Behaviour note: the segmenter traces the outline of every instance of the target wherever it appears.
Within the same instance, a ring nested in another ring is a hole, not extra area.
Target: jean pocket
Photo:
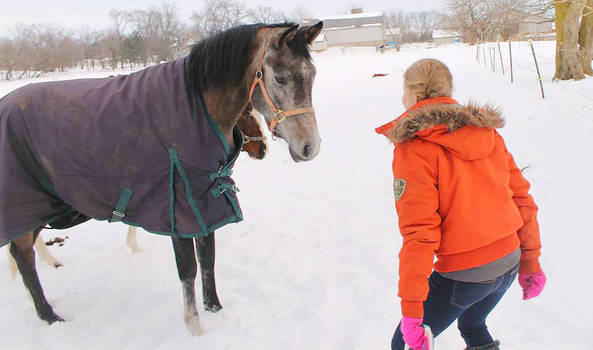
[[[476,283],[456,281],[454,282],[453,291],[450,299],[450,303],[460,308],[467,308],[489,295],[495,282],[491,283]]]
[[[504,285],[501,287],[505,290],[507,290],[512,284],[516,278],[518,273],[519,265],[518,263],[516,266],[505,274],[506,280],[505,278]]]

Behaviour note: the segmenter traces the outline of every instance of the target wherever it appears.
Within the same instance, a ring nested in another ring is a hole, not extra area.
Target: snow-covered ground
[[[476,48],[460,44],[436,47],[424,45],[404,46],[400,53],[390,52],[381,55],[366,49],[334,49],[314,56],[318,71],[314,96],[323,143],[320,155],[313,162],[294,164],[283,142],[273,143],[269,157],[263,161],[239,159],[234,177],[241,189],[240,197],[246,221],[217,231],[217,278],[219,295],[225,308],[215,315],[200,310],[206,335],[192,338],[183,323],[181,291],[169,238],[143,233],[138,236],[143,253],[133,254],[124,246],[126,229],[123,225],[91,222],[65,232],[45,231],[44,238],[70,236],[63,247],[49,247],[65,266],[57,270],[41,263],[37,268],[48,299],[68,322],[49,326],[39,320],[20,280],[10,278],[6,258],[0,259],[0,327],[3,331],[1,349],[387,349],[400,315],[396,289],[397,253],[401,243],[393,202],[391,170],[392,146],[381,136],[375,134],[373,128],[401,113],[402,71],[415,60],[425,57],[439,58],[451,67],[455,85],[454,97],[464,103],[470,99],[501,105],[508,123],[502,132],[520,167],[530,166],[525,172],[541,210],[539,215],[544,249],[541,261],[549,282],[541,297],[524,303],[516,283],[490,317],[489,327],[506,349],[588,349],[593,341],[593,329],[589,317],[593,308],[590,255],[593,240],[590,229],[593,164],[593,77],[579,82],[552,82],[554,67],[554,42],[535,43],[547,98],[542,100],[530,50],[526,43],[514,43],[515,84],[501,74],[497,55],[497,73],[476,62]],[[462,349],[464,345],[454,324],[436,340],[437,349]],[[73,78],[75,74],[57,74],[34,80],[0,83],[0,97],[20,85],[36,81]],[[76,73],[75,77],[106,76],[114,72]],[[387,77],[371,79],[373,73],[390,73]],[[508,46],[503,44],[503,56],[508,56]]]

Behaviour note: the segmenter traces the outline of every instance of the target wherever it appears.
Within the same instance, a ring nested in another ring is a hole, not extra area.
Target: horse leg
[[[128,231],[128,233],[126,243],[128,247],[133,251],[131,252],[137,253],[142,251],[143,250],[139,248],[137,241],[136,235],[137,231],[137,228],[133,226],[129,226]]]
[[[222,306],[217,295],[214,270],[215,258],[215,243],[214,232],[207,236],[196,238],[196,241],[198,253],[198,259],[200,264],[202,281],[203,297],[204,306],[207,311],[213,312],[217,312],[222,309]]]
[[[31,231],[22,237],[12,242],[10,246],[10,251],[16,262],[19,271],[26,287],[29,291],[35,305],[38,316],[50,324],[59,321],[63,322],[64,320],[54,312],[51,306],[46,299],[41,285],[38,276],[35,266],[35,252],[33,248],[35,240],[39,231],[35,232]]]
[[[53,266],[56,268],[63,266],[61,262],[60,262],[50,253],[45,244],[41,236],[39,235],[35,240],[34,247],[35,251],[39,254],[40,259]]]
[[[185,322],[191,334],[196,335],[201,335],[203,334],[196,306],[195,289],[195,280],[197,272],[197,267],[193,239],[172,238],[178,272],[182,285],[184,301],[184,316]]]

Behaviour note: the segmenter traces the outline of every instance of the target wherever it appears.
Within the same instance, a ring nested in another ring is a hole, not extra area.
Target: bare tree
[[[176,6],[168,3],[164,3],[158,8],[153,8],[157,26],[156,37],[153,39],[154,53],[158,58],[159,61],[171,60],[177,57],[177,56],[182,49],[182,44],[181,44],[183,28],[180,18],[180,11]]]
[[[111,43],[110,47],[112,54],[112,67],[115,68],[117,67],[117,58],[120,58],[121,67],[123,70],[123,57],[121,57],[121,46],[125,38],[125,34],[130,22],[130,14],[125,11],[119,11],[114,9],[109,12],[109,16],[111,20],[112,24],[112,32],[111,39],[115,41]]]
[[[309,19],[313,17],[313,14],[306,6],[302,5],[298,5],[292,9],[287,13],[286,18],[287,20],[292,22],[299,23],[306,19]]]
[[[158,7],[137,10],[132,12],[113,10],[108,14],[113,26],[107,31],[96,31],[85,25],[75,33],[58,25],[15,25],[10,39],[0,39],[0,79],[11,79],[51,71],[64,71],[68,68],[78,66],[82,69],[93,69],[98,61],[103,69],[109,61],[112,68],[123,67],[127,59],[130,64],[141,62],[146,65],[150,63],[175,59],[187,50],[187,32],[181,22],[178,7],[164,3]]]
[[[587,0],[555,1],[556,17],[557,47],[556,50],[556,70],[554,78],[562,80],[574,79],[576,80],[585,78],[581,62],[578,57],[579,27],[580,22]]]
[[[0,41],[0,79],[11,80],[13,77],[13,72],[17,64],[20,57],[19,52],[17,45],[14,40],[8,39],[1,39]]]
[[[446,27],[464,32],[467,41],[495,40],[499,36],[506,36],[510,29],[518,23],[522,18],[528,14],[532,4],[530,0],[446,0],[444,3],[446,7],[448,14],[444,23]]]
[[[406,13],[405,11],[400,9],[396,10],[390,9],[392,10],[387,11],[385,15],[388,26],[394,28],[398,28],[403,29],[406,23],[405,24],[406,18]]]
[[[255,23],[277,23],[286,21],[286,18],[283,12],[276,10],[271,7],[259,6],[253,9],[249,9],[247,12],[247,17],[250,22]]]
[[[204,7],[200,12],[194,12],[191,17],[193,28],[192,32],[195,40],[199,40],[211,35],[225,30],[240,24],[242,20],[246,18],[247,12],[243,4],[232,0],[206,0]]]
[[[593,60],[593,0],[588,0],[583,15],[579,31],[579,57],[581,61],[582,69],[585,74],[593,76],[592,62]]]
[[[103,39],[103,33],[99,31],[94,30],[87,26],[83,26],[80,30],[78,34],[78,40],[82,54],[83,60],[80,61],[80,67],[88,69],[95,69],[95,62],[99,57],[102,52],[101,43]]]
[[[440,22],[442,15],[439,11],[434,11],[406,12],[402,10],[388,10],[386,16],[387,25],[391,28],[400,28],[401,38],[401,42],[411,42],[426,41],[431,39],[433,30],[435,30]]]

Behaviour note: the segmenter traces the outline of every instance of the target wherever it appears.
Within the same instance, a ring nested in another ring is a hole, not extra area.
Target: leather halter
[[[314,107],[304,107],[285,111],[277,107],[277,106],[272,99],[267,90],[264,81],[263,66],[266,48],[269,44],[271,36],[273,32],[271,30],[260,49],[260,59],[257,71],[256,72],[255,77],[250,90],[249,101],[251,102],[253,93],[257,85],[259,85],[263,94],[265,100],[273,112],[272,122],[265,121],[267,122],[269,130],[273,133],[275,133],[275,129],[278,124],[284,121],[287,117],[305,114],[310,114],[315,115]]]

